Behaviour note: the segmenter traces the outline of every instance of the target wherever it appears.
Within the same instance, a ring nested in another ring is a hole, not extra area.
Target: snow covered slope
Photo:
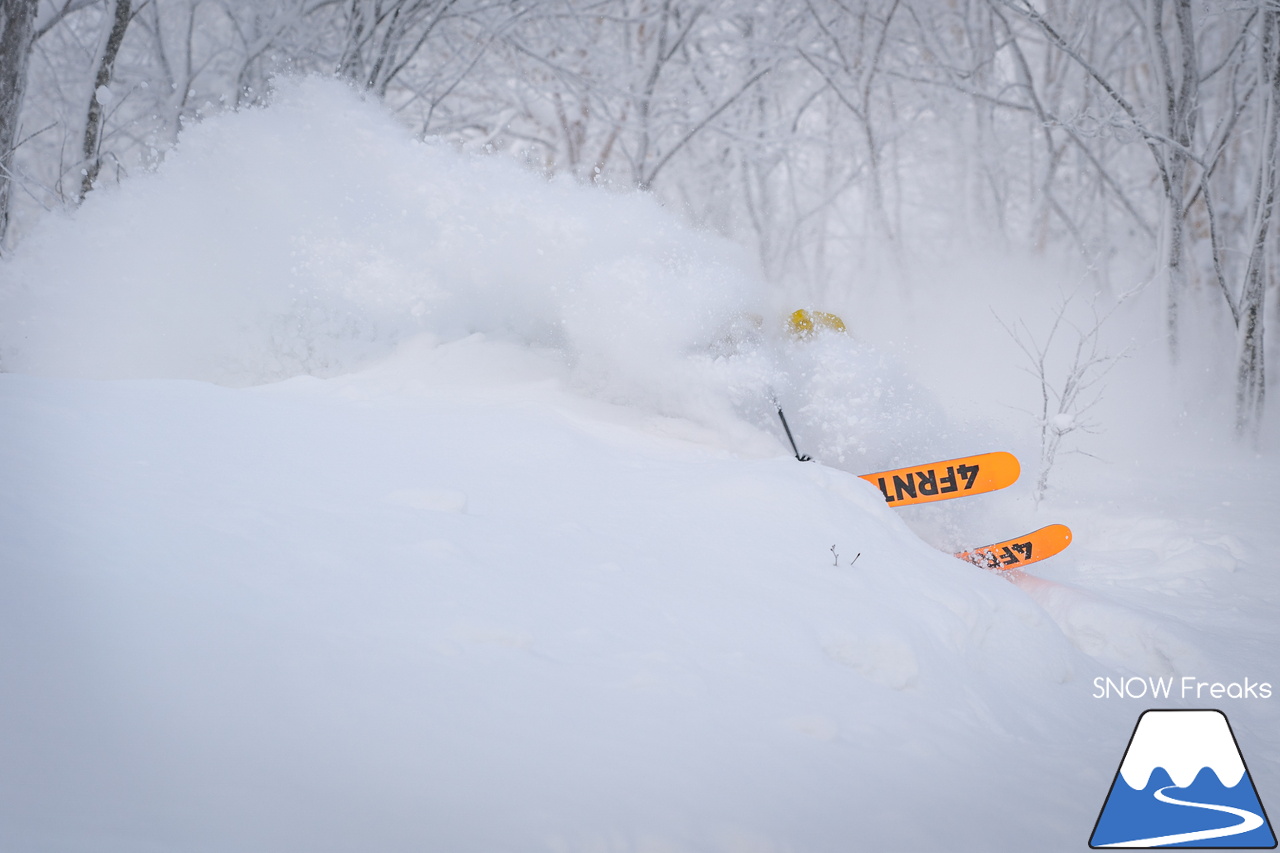
[[[1213,477],[1189,466],[1178,474],[1198,496],[1142,502],[1161,472],[1139,466],[1109,484],[1074,484],[1045,520],[1019,487],[931,513],[896,512],[851,472],[919,445],[921,457],[983,450],[869,348],[837,337],[801,350],[734,324],[761,306],[748,266],[728,246],[688,232],[645,199],[589,192],[411,143],[381,114],[334,86],[305,83],[269,110],[228,117],[191,132],[170,164],[38,232],[0,272],[4,362],[0,399],[0,851],[210,850],[1074,850],[1083,848],[1140,704],[1092,699],[1095,676],[1190,674],[1267,678],[1276,647],[1273,515],[1266,459]],[[955,560],[944,549],[1001,539],[1054,519],[1072,524],[1077,544],[1018,585]],[[1274,705],[1229,708],[1263,799],[1280,784]],[[797,464],[774,421],[770,390],[795,405],[802,428],[827,437],[825,464]],[[1237,512],[1216,513],[1224,497],[1228,478]]]
[[[572,848],[614,837],[663,840],[697,849],[756,841],[832,850],[851,837],[914,848],[943,836],[997,793],[968,783],[972,765],[1018,779],[1018,757],[1033,744],[1053,744],[1080,698],[1087,665],[1040,609],[1015,587],[924,545],[861,479],[779,454],[757,459],[730,456],[690,426],[565,395],[561,368],[508,347],[471,339],[409,354],[368,374],[234,391],[190,382],[92,382],[3,376],[6,588],[5,822],[33,847],[107,835],[123,849],[146,845],[328,849],[421,845],[434,849],[539,849],[559,838]],[[1028,842],[1061,792],[1030,790],[1001,832]],[[487,381],[463,364],[513,362]]]

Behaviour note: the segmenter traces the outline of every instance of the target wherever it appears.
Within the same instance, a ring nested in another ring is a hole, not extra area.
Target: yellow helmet
[[[842,333],[847,332],[845,324],[837,315],[825,312],[800,309],[792,313],[787,320],[787,330],[792,337],[799,339],[807,338],[812,336],[819,331],[834,331]]]

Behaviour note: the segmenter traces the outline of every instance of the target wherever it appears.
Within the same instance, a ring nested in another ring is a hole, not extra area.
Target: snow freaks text
[[[1145,677],[1113,678],[1100,676],[1093,679],[1093,699],[1121,698],[1126,699],[1161,698],[1202,699],[1271,699],[1273,690],[1271,683],[1254,681],[1247,677],[1242,680],[1227,683],[1202,681],[1193,676],[1173,677]]]

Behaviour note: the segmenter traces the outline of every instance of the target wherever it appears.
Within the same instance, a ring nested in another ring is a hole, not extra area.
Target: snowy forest
[[[1280,409],[1275,400],[1280,289],[1280,4],[1259,0],[0,0],[0,852],[776,853],[1068,850],[1206,842],[1272,849],[1280,804]]]
[[[1267,325],[1280,317],[1276,273],[1280,249],[1273,216],[1280,112],[1280,13],[1274,3],[1143,0],[1118,3],[1006,0],[808,0],[785,3],[677,0],[279,0],[6,0],[0,85],[0,236],[12,248],[35,219],[161,163],[186,125],[205,116],[265,103],[277,75],[332,74],[385,104],[417,137],[514,158],[544,175],[653,194],[689,221],[751,247],[771,284],[800,304],[840,306],[860,315],[887,298],[925,300],[940,283],[912,277],[912,259],[974,244],[1044,256],[1066,271],[1100,313],[1141,290],[1148,314],[1158,314],[1166,360],[1203,364],[1233,388],[1234,428],[1247,436],[1259,427],[1267,386]]]

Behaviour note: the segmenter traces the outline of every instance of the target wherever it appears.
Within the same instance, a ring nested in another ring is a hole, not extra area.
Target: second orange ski
[[[955,554],[959,558],[979,566],[1003,571],[1048,558],[1063,551],[1072,541],[1072,533],[1066,525],[1052,524],[1018,538]]]

